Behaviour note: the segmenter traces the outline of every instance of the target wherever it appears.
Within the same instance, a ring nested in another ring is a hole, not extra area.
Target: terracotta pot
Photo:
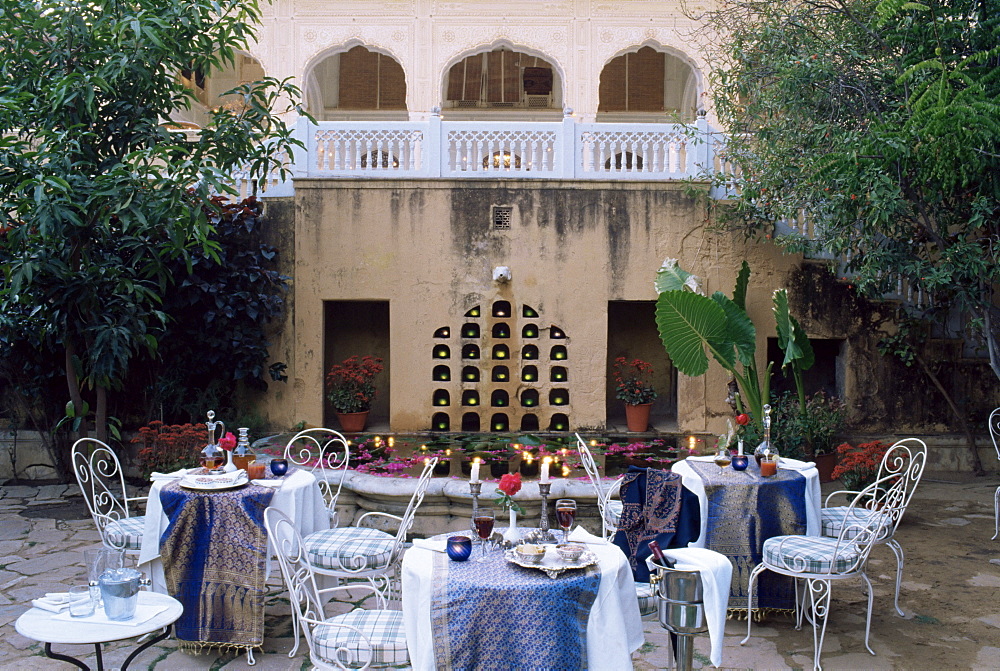
[[[343,431],[347,433],[357,433],[363,431],[366,425],[368,416],[370,411],[360,411],[362,412],[346,413],[335,412]]]
[[[651,406],[651,402],[646,404],[633,405],[625,404],[626,418],[628,431],[633,432],[644,432],[648,430]]]
[[[815,455],[813,459],[819,474],[819,479],[820,483],[833,482],[832,473],[838,462],[838,458],[836,453],[827,453],[823,454]]]

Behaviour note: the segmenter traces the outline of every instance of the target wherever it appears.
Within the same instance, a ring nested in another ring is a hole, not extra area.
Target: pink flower
[[[227,432],[219,441],[219,447],[227,451],[231,451],[235,448],[237,441],[235,436],[231,432]]]

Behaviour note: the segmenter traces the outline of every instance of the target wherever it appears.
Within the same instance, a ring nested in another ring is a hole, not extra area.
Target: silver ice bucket
[[[661,626],[676,636],[676,649],[674,655],[677,669],[691,670],[693,660],[693,636],[708,631],[704,608],[702,584],[699,571],[679,570],[653,562],[656,570],[655,574],[651,575],[650,582],[655,585],[655,591],[658,601],[658,619]]]

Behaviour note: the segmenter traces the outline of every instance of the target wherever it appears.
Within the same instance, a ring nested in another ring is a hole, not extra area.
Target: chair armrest
[[[846,498],[845,505],[849,503],[861,492],[849,490],[837,490],[829,494],[824,501],[823,507],[830,507],[830,500],[837,496],[842,495]]]

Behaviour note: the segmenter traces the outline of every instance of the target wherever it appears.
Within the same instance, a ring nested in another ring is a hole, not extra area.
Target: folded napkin
[[[568,540],[573,542],[597,545],[608,545],[607,541],[603,538],[592,534],[581,526],[578,526],[570,532],[568,536]]]
[[[74,617],[65,612],[52,616],[51,620],[64,620],[79,623],[90,623],[108,625],[137,626],[151,619],[167,609],[170,605],[158,604],[140,604],[136,605],[135,615],[130,620],[112,620],[108,619],[104,609],[98,607],[92,615],[84,617]]]
[[[412,542],[413,546],[420,548],[443,553],[447,551],[447,540],[442,539],[438,540],[430,539],[414,539]]]
[[[279,479],[255,479],[250,481],[256,485],[274,488],[277,488],[281,486],[283,481]]]
[[[170,473],[166,473],[154,472],[150,474],[150,481],[171,480],[181,478],[188,473],[189,469],[184,469],[182,468]]]
[[[710,658],[712,665],[721,668],[724,634],[733,567],[729,559],[720,553],[703,548],[689,548],[664,549],[662,554],[675,562],[675,569],[700,572],[706,621],[708,626],[711,645]],[[647,566],[653,573],[657,567],[650,556],[647,560]]]
[[[69,593],[46,593],[45,596],[31,601],[32,605],[40,609],[55,613],[59,613],[69,608]]]
[[[803,471],[811,468],[815,468],[815,464],[812,462],[806,462],[791,458],[783,457],[779,457],[779,468],[783,468],[791,470]]]
[[[235,471],[221,474],[191,474],[185,475],[182,479],[182,485],[186,484],[199,487],[224,487],[248,482],[248,478],[245,470],[241,469]]]
[[[708,455],[706,456],[690,456],[686,457],[687,460],[701,462],[714,462],[714,455]],[[746,454],[753,454],[751,453],[745,453]]]

